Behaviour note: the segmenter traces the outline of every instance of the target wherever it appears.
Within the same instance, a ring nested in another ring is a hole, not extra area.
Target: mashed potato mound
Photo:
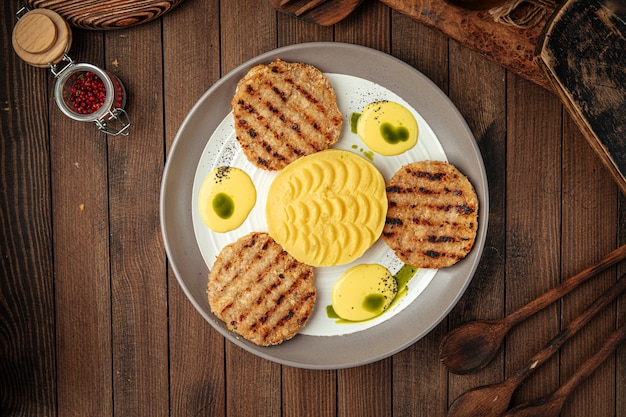
[[[314,266],[330,266],[346,264],[359,258],[380,236],[384,226],[387,209],[387,200],[384,179],[374,165],[360,156],[348,151],[330,149],[304,157],[293,162],[281,171],[270,186],[266,211],[269,233],[288,253],[301,262]]]

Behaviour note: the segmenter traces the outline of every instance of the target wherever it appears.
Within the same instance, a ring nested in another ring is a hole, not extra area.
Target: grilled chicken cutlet
[[[401,260],[408,264],[422,268],[440,268],[453,265],[466,256],[474,245],[477,230],[478,210],[478,200],[473,187],[467,178],[452,165],[442,161],[424,161],[409,164],[401,168],[387,184],[388,209],[383,238]]]
[[[330,82],[322,72],[313,66],[302,63],[290,63],[277,59],[268,65],[256,65],[238,83],[232,104],[236,136],[248,160],[259,168],[272,171],[281,169],[298,158],[326,149],[336,142],[340,135],[343,118],[338,108],[335,92]]]
[[[306,323],[313,309],[316,298],[316,290],[313,280],[313,268],[297,261],[292,257],[266,233],[253,232],[224,247],[214,264],[208,278],[208,299],[212,312],[227,324],[229,329],[260,346],[276,345],[295,336]]]

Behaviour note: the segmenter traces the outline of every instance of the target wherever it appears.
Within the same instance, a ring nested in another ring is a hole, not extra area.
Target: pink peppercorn
[[[90,114],[98,110],[104,104],[106,96],[106,88],[104,82],[94,73],[89,70],[78,77],[70,89],[71,93],[70,98],[74,111],[79,114]]]

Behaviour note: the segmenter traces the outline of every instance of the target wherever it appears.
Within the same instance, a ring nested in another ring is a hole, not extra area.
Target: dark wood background
[[[26,66],[12,51],[10,37],[19,1],[2,2],[0,100],[0,416],[445,416],[449,404],[467,388],[499,381],[511,374],[626,270],[626,265],[615,266],[513,330],[503,349],[486,369],[468,377],[449,374],[438,360],[438,345],[448,329],[473,318],[501,318],[626,241],[626,199],[552,92],[515,75],[457,43],[374,0],[365,0],[353,15],[332,27],[315,26],[276,12],[266,0],[188,0],[161,18],[129,29],[106,31],[75,30],[71,57],[109,69],[123,80],[129,92],[128,111],[133,122],[129,138],[107,138],[90,123],[78,123],[63,116],[52,99],[53,79],[49,71]],[[427,336],[399,354],[369,365],[343,370],[313,371],[282,366],[256,357],[231,344],[202,319],[184,295],[167,263],[160,230],[158,207],[162,171],[176,131],[197,98],[225,73],[257,54],[288,44],[318,40],[361,44],[384,51],[412,65],[432,79],[460,109],[474,133],[484,157],[490,188],[490,213],[488,237],[481,263],[470,287],[450,316]],[[557,388],[603,341],[618,324],[626,322],[626,302],[623,297],[598,316],[518,389],[512,401],[516,403],[544,395]],[[568,400],[562,416],[626,416],[626,348],[622,347]]]

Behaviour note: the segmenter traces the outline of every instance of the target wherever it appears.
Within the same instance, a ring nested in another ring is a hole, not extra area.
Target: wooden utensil
[[[539,351],[514,375],[500,383],[476,388],[468,391],[456,399],[448,411],[448,417],[499,417],[506,411],[512,395],[516,388],[542,364],[556,352],[568,340],[573,336],[601,310],[626,289],[626,273],[608,290],[598,298],[582,313],[574,319]]]
[[[623,245],[607,255],[597,263],[586,268],[519,309],[505,317],[500,319],[467,322],[448,333],[443,339],[440,346],[440,359],[454,374],[468,374],[484,368],[493,358],[499,349],[504,338],[511,328],[570,292],[595,275],[622,260],[626,257],[626,245]]]
[[[624,145],[624,132],[626,128],[626,70],[626,55],[624,51],[626,47],[626,3],[622,0],[567,0],[554,13],[538,39],[534,60],[561,99],[588,142],[614,177],[622,192],[626,194],[626,149]]]
[[[304,20],[325,26],[330,26],[342,20],[355,10],[363,0],[286,0],[270,0],[270,4],[276,9],[282,12]]]
[[[502,5],[506,0],[445,0],[445,2],[454,6],[459,7],[463,9],[470,10],[486,10]]]
[[[558,417],[564,404],[569,395],[578,387],[578,385],[588,378],[599,366],[626,338],[626,325],[622,325],[620,328],[613,332],[604,344],[594,355],[587,359],[570,378],[555,391],[551,394],[539,400],[518,405],[503,415],[503,417],[533,417],[537,416],[546,417]]]

